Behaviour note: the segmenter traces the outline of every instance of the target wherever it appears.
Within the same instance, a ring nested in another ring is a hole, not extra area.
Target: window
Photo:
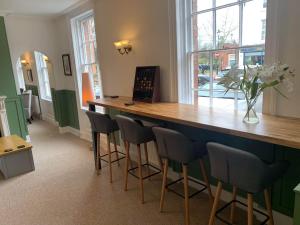
[[[265,38],[266,26],[265,22],[266,16],[265,0],[187,0],[188,3],[186,9],[187,19],[187,42],[188,63],[190,74],[192,92],[188,92],[193,94],[193,103],[196,104],[224,108],[229,108],[242,109],[245,105],[245,100],[242,93],[235,91],[230,91],[224,95],[224,88],[218,84],[220,78],[224,76],[232,67],[244,68],[245,65],[254,66],[264,64]],[[257,25],[262,23],[262,27]],[[258,111],[262,110],[259,107]]]
[[[94,16],[92,11],[83,14],[73,19],[72,20],[72,31],[74,47],[76,63],[77,71],[77,76],[80,98],[81,100],[82,92],[82,73],[88,73],[90,77],[94,91],[95,97],[98,98],[102,96],[102,91],[100,75],[97,52],[96,34],[95,29]]]
[[[48,57],[43,54],[39,52],[34,52],[35,56],[36,63],[38,76],[39,85],[41,96],[41,97],[43,100],[52,101],[51,90],[49,78],[48,68],[47,63]]]
[[[261,39],[264,40],[265,40],[266,32],[266,19],[262,19],[264,20],[261,20],[262,27],[261,32]]]
[[[17,61],[16,66],[17,72],[17,76],[18,80],[19,88],[25,90],[25,83],[24,79],[23,70],[21,62],[21,61],[20,57]]]

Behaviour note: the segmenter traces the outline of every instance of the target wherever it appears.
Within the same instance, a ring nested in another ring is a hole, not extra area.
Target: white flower
[[[286,78],[285,80],[284,78],[282,82],[285,87],[287,91],[287,92],[291,93],[292,92],[294,87],[294,83],[292,82],[290,78]]]

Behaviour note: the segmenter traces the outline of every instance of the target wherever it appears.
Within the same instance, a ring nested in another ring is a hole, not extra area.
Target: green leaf
[[[249,99],[254,99],[256,97],[258,89],[259,84],[257,83],[253,83],[251,90],[251,98]]]

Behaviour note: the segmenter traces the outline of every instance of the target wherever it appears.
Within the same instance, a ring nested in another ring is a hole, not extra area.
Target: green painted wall
[[[295,201],[294,216],[294,225],[300,225],[300,184],[294,189],[295,193]]]
[[[64,127],[68,126],[72,127],[76,129],[80,129],[79,124],[78,113],[77,106],[76,95],[75,91],[69,90],[57,90],[53,89],[51,90],[52,92],[53,104],[55,116],[56,121],[58,122],[60,127]]]
[[[6,105],[7,112],[8,116],[8,120],[11,132],[11,134],[16,134],[24,138],[25,138],[28,133],[23,104],[20,96],[17,95],[16,87],[13,73],[11,60],[8,43],[5,26],[3,17],[0,17],[0,96],[7,96]]]

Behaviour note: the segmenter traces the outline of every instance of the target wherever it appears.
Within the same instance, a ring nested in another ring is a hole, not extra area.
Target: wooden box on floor
[[[33,158],[31,150],[33,146],[26,142],[21,138],[15,135],[7,137],[0,137],[0,169],[5,179],[9,178],[29,172],[33,171],[35,170]]]

